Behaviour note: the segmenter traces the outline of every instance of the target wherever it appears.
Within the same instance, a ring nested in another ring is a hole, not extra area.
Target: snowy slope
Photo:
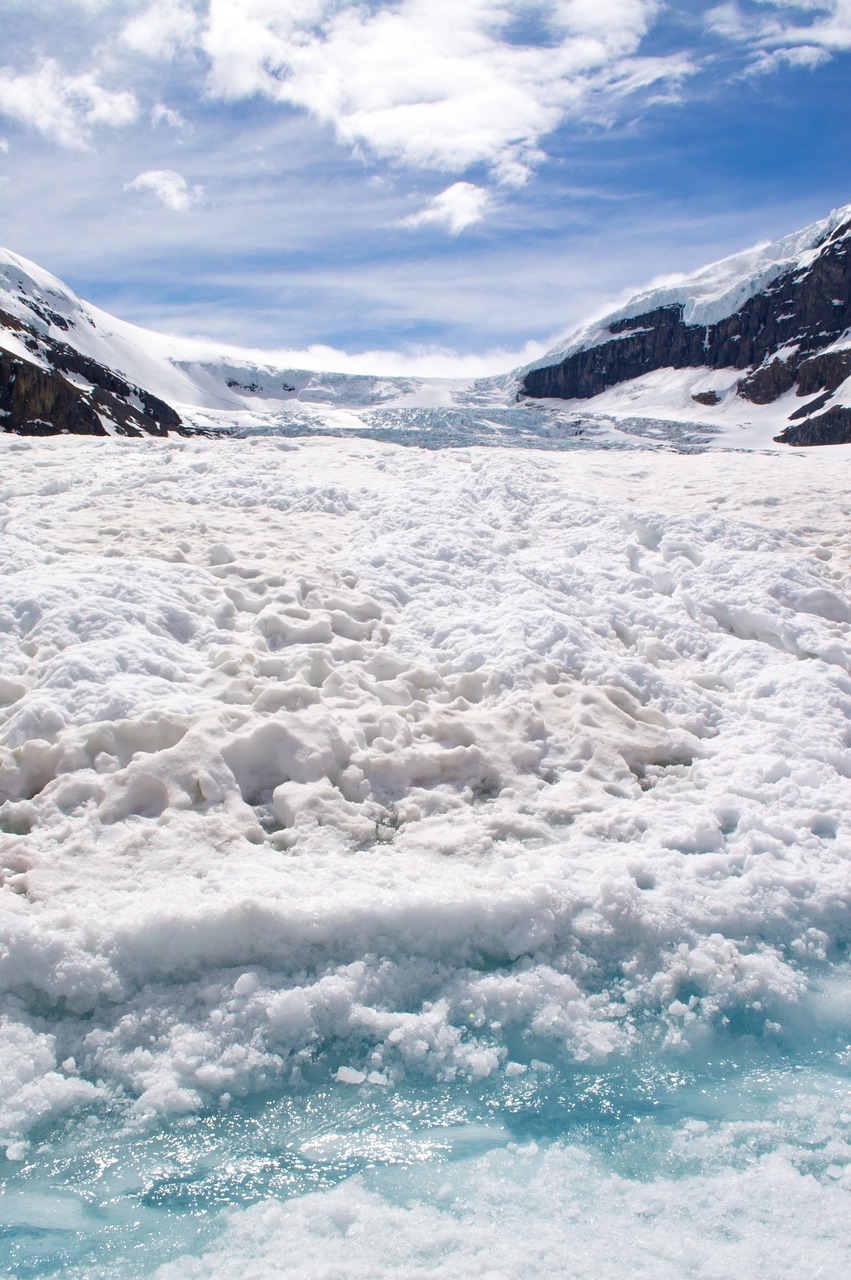
[[[749,439],[760,437],[770,422],[785,443],[824,444],[851,438],[851,206],[845,206],[799,233],[718,262],[690,276],[662,282],[585,328],[520,373],[521,390],[530,397],[556,398],[591,411],[698,418]]]
[[[175,406],[237,412],[258,407],[262,416],[267,400],[284,404],[294,400],[327,407],[371,405],[402,401],[429,404],[449,398],[444,391],[445,380],[371,377],[293,369],[270,352],[245,351],[206,341],[171,337],[129,324],[76,297],[62,282],[32,262],[0,248],[0,310],[50,339],[69,344],[82,354],[117,372]],[[0,349],[33,360],[18,331],[0,325]]]
[[[186,429],[252,434],[360,433],[434,447],[465,443],[532,444],[547,448],[578,447],[653,447],[659,443],[689,449],[707,445],[714,437],[714,429],[702,430],[698,414],[658,431],[648,414],[639,420],[616,424],[608,413],[589,419],[552,404],[540,409],[517,402],[518,376],[510,373],[496,378],[472,380],[372,377],[294,369],[270,352],[238,350],[210,342],[169,337],[128,324],[79,299],[63,283],[34,264],[7,251],[0,251],[0,312],[17,320],[19,328],[0,325],[0,350],[50,368],[52,343],[66,344],[159,397],[177,410]],[[48,345],[42,352],[31,350],[33,329]],[[771,431],[761,433],[769,443]]]
[[[851,326],[851,278],[846,257],[851,241],[851,205],[794,234],[733,256],[689,276],[661,282],[580,331],[536,363],[502,377],[470,381],[354,375],[293,369],[285,353],[241,350],[211,342],[170,337],[127,324],[80,300],[55,277],[12,253],[0,250],[0,357],[60,370],[87,397],[99,375],[91,364],[69,372],[65,350],[95,362],[109,385],[109,370],[128,381],[118,405],[96,404],[104,429],[123,431],[122,414],[152,406],[150,395],[175,410],[185,429],[242,434],[356,433],[435,447],[457,444],[534,444],[548,449],[602,447],[713,447],[775,448],[774,438],[792,429],[801,437],[792,443],[820,443],[818,424],[830,421],[834,436],[851,429]],[[172,429],[162,413],[155,431]]]

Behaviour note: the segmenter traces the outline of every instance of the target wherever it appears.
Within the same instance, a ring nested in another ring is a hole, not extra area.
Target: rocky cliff
[[[181,428],[181,419],[174,409],[152,394],[126,380],[119,373],[80,353],[67,343],[52,338],[44,325],[68,332],[69,324],[59,313],[44,314],[38,309],[43,325],[38,327],[0,310],[0,425],[3,431],[26,435],[47,435],[60,434],[105,435],[111,433],[127,436],[167,435],[169,430]],[[14,351],[1,349],[3,335]]]
[[[699,315],[700,307],[687,297],[603,322],[587,342],[579,342],[561,358],[526,370],[519,393],[534,398],[590,399],[612,387],[655,370],[695,368],[742,371],[735,390],[741,399],[764,406],[794,389],[799,397],[816,396],[817,400],[789,416],[799,420],[778,438],[789,444],[832,443],[851,440],[851,414],[841,405],[816,418],[809,416],[824,406],[851,374],[851,349],[846,349],[851,326],[851,208],[837,225],[826,224],[822,235],[784,269],[755,275],[753,291],[731,312],[704,323],[687,320],[687,306]],[[712,391],[693,397],[707,406],[717,402]]]

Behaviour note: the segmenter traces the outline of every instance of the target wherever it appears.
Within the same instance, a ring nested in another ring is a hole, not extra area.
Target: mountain
[[[395,403],[434,404],[436,380],[363,376],[292,368],[269,352],[248,352],[207,341],[170,337],[124,322],[79,299],[61,280],[13,252],[0,248],[0,419],[4,430],[28,435],[71,434],[140,436],[223,428],[241,420],[265,421],[290,404],[321,409]]]
[[[747,405],[769,405],[782,400],[788,425],[774,438],[787,444],[814,445],[851,441],[851,206],[845,206],[827,218],[773,244],[740,253],[686,277],[639,294],[522,372],[519,393],[527,397],[611,403],[610,388],[628,388],[633,407],[642,400],[642,380],[659,371],[702,371],[693,381],[692,400],[708,409],[727,401],[743,411]],[[651,396],[660,383],[655,377],[647,388]]]
[[[303,434],[315,431],[361,432],[433,447],[448,443],[535,443],[543,447],[634,447],[636,443],[680,447],[771,447],[772,441],[799,446],[851,442],[851,205],[771,245],[757,247],[640,293],[527,368],[494,379],[466,380],[358,376],[292,368],[285,353],[245,351],[208,341],[171,337],[128,324],[83,301],[58,279],[10,251],[0,250],[0,426],[19,434],[167,435],[170,431]]]
[[[163,435],[182,426],[180,417],[170,405],[116,369],[115,351],[101,339],[94,316],[59,281],[22,259],[4,252],[0,261],[0,412],[5,430],[31,435],[66,433],[88,435],[118,434],[136,436],[144,434]]]

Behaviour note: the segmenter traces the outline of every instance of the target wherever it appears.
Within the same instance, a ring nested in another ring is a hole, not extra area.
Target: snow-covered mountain
[[[743,252],[633,297],[626,305],[584,328],[522,373],[521,391],[530,397],[597,402],[610,409],[617,400],[638,407],[664,408],[665,397],[688,395],[706,409],[727,405],[742,414],[749,406],[782,402],[788,424],[778,438],[789,444],[820,444],[851,441],[851,204],[835,211],[827,218],[777,242]],[[659,378],[683,370],[686,376]]]
[[[709,443],[754,447],[851,442],[851,204],[781,241],[749,250],[636,295],[627,304],[586,327],[531,366],[500,377],[475,381],[350,375],[290,368],[285,353],[241,350],[212,342],[166,336],[126,323],[81,300],[57,278],[9,251],[0,250],[0,420],[5,430],[27,434],[162,435],[172,431],[284,432],[355,431],[417,443],[537,443],[547,447],[660,443],[690,448]]]
[[[193,430],[205,425],[205,410],[213,414],[210,425],[247,415],[265,417],[277,406],[295,402],[307,406],[372,406],[399,402],[423,406],[447,399],[443,380],[373,377],[295,369],[277,360],[274,353],[248,352],[211,342],[171,337],[124,322],[81,300],[61,280],[16,254],[0,248],[0,410],[6,429],[31,434],[162,434],[171,429]]]

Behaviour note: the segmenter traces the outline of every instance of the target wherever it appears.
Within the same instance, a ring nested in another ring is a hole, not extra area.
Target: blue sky
[[[363,368],[493,371],[534,356],[565,330],[659,275],[681,271],[808,223],[851,199],[851,0],[766,0],[717,3],[645,0],[43,0],[2,0],[4,38],[0,51],[0,243],[48,267],[96,304],[142,325],[260,347],[302,351],[320,345],[362,356]]]

